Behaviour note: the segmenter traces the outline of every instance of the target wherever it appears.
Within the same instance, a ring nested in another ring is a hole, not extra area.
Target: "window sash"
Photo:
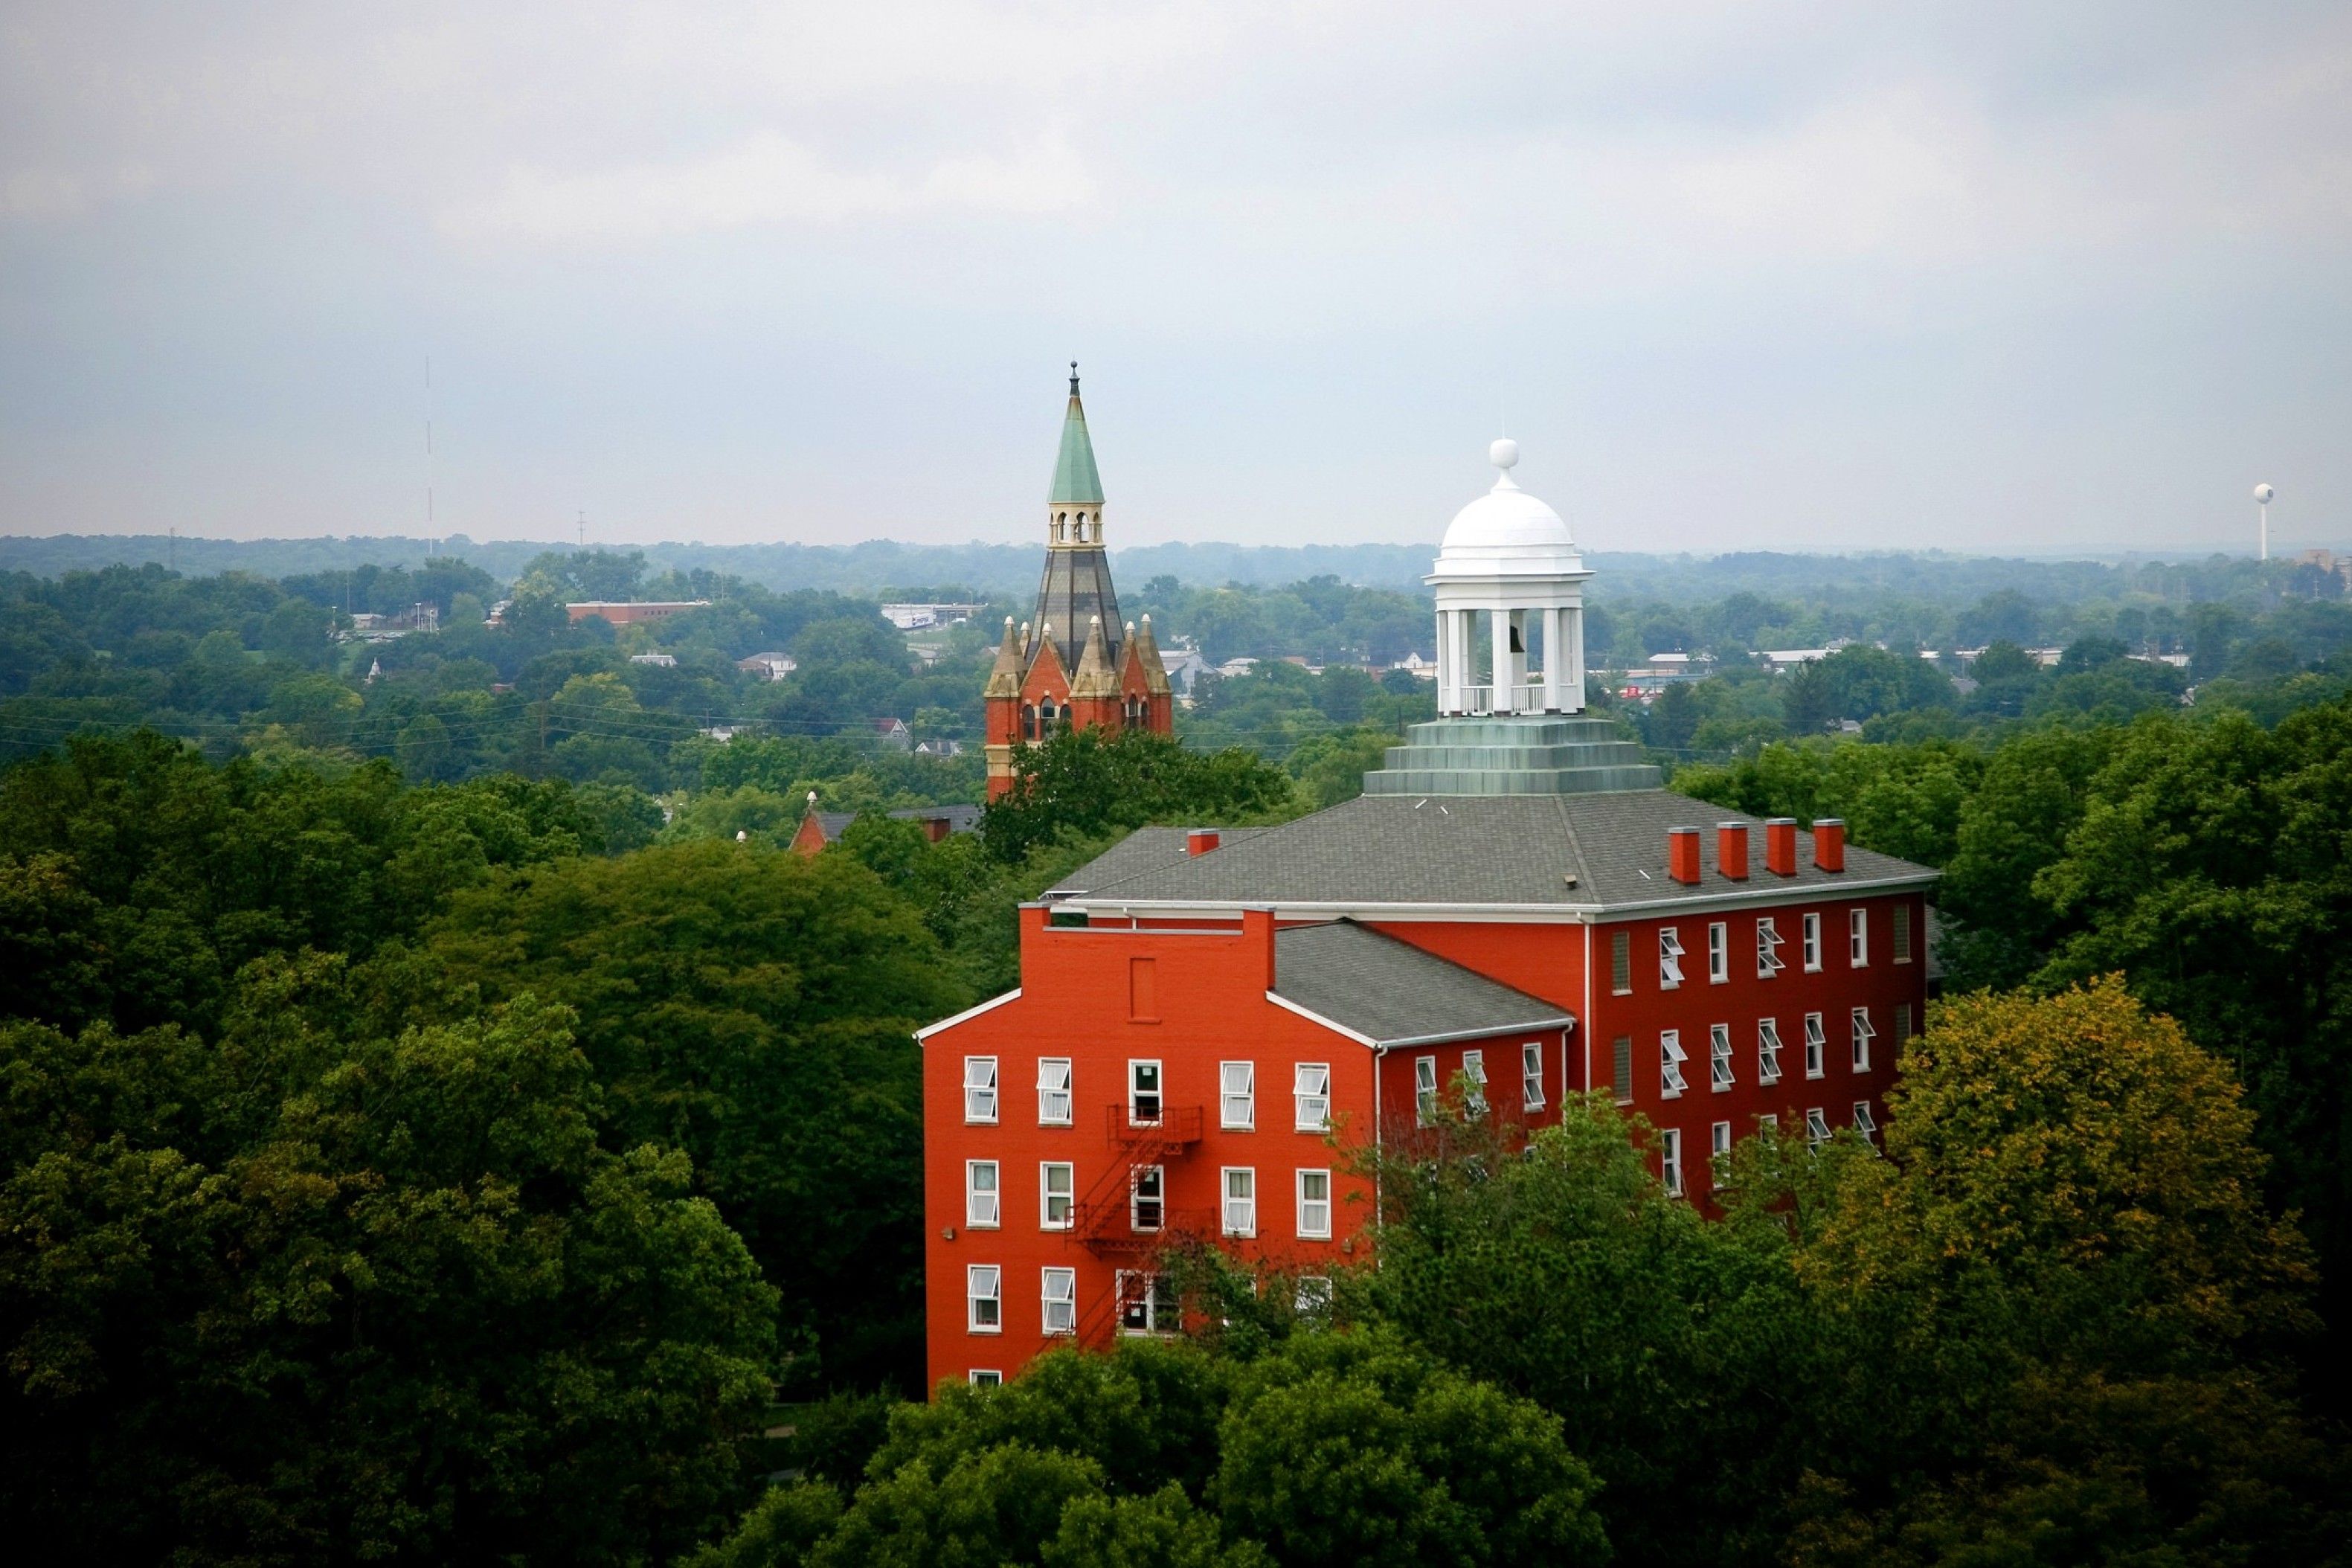
[[[1854,1102],[1853,1126],[1866,1141],[1875,1142],[1876,1128],[1869,1102],[1865,1100]]]
[[[1811,1013],[1804,1016],[1804,1041],[1805,1076],[1809,1079],[1818,1079],[1823,1076],[1825,1069],[1825,1033],[1822,1014]]]
[[[1001,1189],[1000,1170],[997,1161],[966,1161],[967,1183],[967,1226],[973,1228],[997,1228],[1001,1219]]]
[[[1330,1068],[1328,1064],[1297,1064],[1294,1071],[1295,1130],[1320,1133],[1329,1130]]]
[[[1255,1236],[1255,1169],[1246,1167],[1227,1167],[1223,1170],[1223,1228],[1225,1236],[1247,1237]]]
[[[1870,1047],[1874,1035],[1866,1007],[1854,1007],[1851,1016],[1852,1045],[1852,1070],[1859,1072],[1871,1070]]]
[[[1048,1267],[1041,1269],[1041,1289],[1044,1333],[1052,1336],[1075,1334],[1076,1323],[1076,1269]]]
[[[1047,1058],[1040,1059],[1037,1076],[1038,1118],[1040,1126],[1067,1126],[1073,1123],[1072,1066],[1071,1058]]]
[[[967,1270],[968,1331],[975,1333],[997,1333],[1002,1331],[1002,1273],[1000,1265],[971,1265]]]
[[[1470,1115],[1483,1115],[1487,1110],[1486,1089],[1486,1080],[1482,1050],[1473,1049],[1464,1051],[1462,1071],[1466,1082],[1465,1110]]]
[[[1661,1090],[1663,1098],[1677,1098],[1684,1092],[1686,1087],[1681,1069],[1682,1064],[1686,1061],[1686,1055],[1679,1044],[1677,1030],[1662,1031],[1660,1038],[1661,1075]]]
[[[1866,967],[1868,963],[1868,932],[1866,910],[1856,909],[1849,911],[1849,960],[1851,967]]]
[[[1220,1063],[1220,1094],[1221,1128],[1224,1130],[1253,1131],[1255,1126],[1255,1063],[1247,1061]]]
[[[1732,1144],[1732,1123],[1727,1121],[1719,1121],[1711,1124],[1711,1153],[1716,1156],[1727,1155],[1730,1152]]]
[[[1711,922],[1707,928],[1708,955],[1708,973],[1710,984],[1728,983],[1727,924],[1724,922]]]
[[[1075,1168],[1071,1162],[1045,1162],[1040,1163],[1040,1226],[1046,1230],[1067,1230],[1074,1226],[1075,1187]]]
[[[1294,1284],[1294,1310],[1303,1315],[1316,1315],[1328,1311],[1332,1302],[1332,1281],[1327,1276],[1298,1276]]]
[[[1130,1060],[1129,1064],[1129,1120],[1131,1126],[1155,1126],[1160,1122],[1163,1107],[1163,1080],[1160,1062],[1157,1060]]]
[[[1829,1139],[1830,1133],[1823,1110],[1819,1108],[1809,1108],[1806,1111],[1806,1136],[1809,1146],[1818,1148]]]
[[[1543,1083],[1542,1054],[1543,1048],[1540,1042],[1528,1042],[1522,1045],[1522,1096],[1523,1110],[1529,1112],[1542,1111],[1546,1104]]]
[[[994,1124],[998,1120],[998,1058],[992,1057],[966,1057],[964,1060],[964,1079],[965,1120],[968,1124]]]
[[[1822,969],[1822,947],[1821,917],[1817,912],[1804,914],[1801,918],[1801,927],[1802,967],[1806,973],[1815,973]]]
[[[1002,1386],[1003,1379],[1001,1371],[991,1369],[970,1369],[967,1375],[968,1384],[975,1388],[993,1388]]]
[[[1165,1221],[1165,1195],[1164,1167],[1155,1166],[1135,1167],[1130,1175],[1130,1229],[1139,1233],[1156,1233],[1163,1227]]]
[[[1331,1235],[1332,1205],[1330,1172],[1327,1169],[1302,1169],[1297,1172],[1297,1231],[1300,1237],[1306,1239],[1328,1239]]]
[[[1172,1331],[1178,1324],[1178,1306],[1164,1274],[1148,1271],[1117,1270],[1115,1279],[1123,1333],[1137,1335]]]
[[[1709,1058],[1711,1090],[1715,1092],[1727,1092],[1735,1084],[1729,1026],[1727,1023],[1709,1026]]]
[[[1680,1196],[1684,1190],[1682,1163],[1681,1132],[1675,1129],[1665,1129],[1661,1131],[1661,1177],[1667,1195]]]
[[[1776,1018],[1759,1019],[1758,1026],[1759,1083],[1768,1086],[1779,1083],[1782,1075],[1780,1058],[1782,1043],[1778,1034]]]
[[[1419,1124],[1427,1125],[1436,1118],[1439,1104],[1435,1058],[1424,1056],[1415,1059],[1416,1119]]]
[[[1778,933],[1775,921],[1769,917],[1759,919],[1757,930],[1758,952],[1757,956],[1759,979],[1769,979],[1786,967],[1779,954],[1782,941]]]
[[[1683,982],[1681,961],[1684,952],[1676,928],[1668,927],[1659,930],[1659,943],[1660,985],[1662,989],[1676,989]]]

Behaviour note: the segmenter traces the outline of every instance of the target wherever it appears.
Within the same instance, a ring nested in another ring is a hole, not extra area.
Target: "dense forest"
[[[1240,647],[1328,637],[1321,673],[1279,661],[1205,688],[1180,741],[1062,735],[979,832],[932,843],[888,807],[974,795],[971,762],[877,748],[860,731],[874,712],[968,711],[986,640],[974,633],[923,667],[866,598],[649,575],[642,561],[553,554],[504,585],[459,563],[272,580],[131,569],[7,582],[0,664],[0,1513],[29,1559],[205,1564],[382,1561],[1130,1565],[1342,1563],[2309,1564],[2346,1560],[2352,1260],[2352,974],[2336,957],[2352,919],[2352,718],[2335,603],[2283,570],[2184,578],[2168,621],[2159,584],[2063,603],[1982,594],[1937,611],[1984,651],[1961,668],[1868,634],[1909,612],[1882,598],[1832,658],[1777,676],[1733,654],[1844,610],[1798,591],[1619,602],[1609,635],[1654,641],[1671,615],[1717,673],[1617,711],[1697,795],[1745,812],[1846,818],[1855,842],[1937,866],[1946,991],[1891,1098],[1884,1144],[1743,1142],[1726,1219],[1705,1222],[1650,1174],[1643,1125],[1595,1102],[1526,1144],[1459,1104],[1420,1145],[1336,1151],[1380,1177],[1372,1268],[1342,1271],[1328,1301],[1206,1251],[1175,1258],[1192,1332],[1049,1359],[1008,1389],[921,1395],[918,1026],[1015,983],[1013,906],[1142,822],[1270,822],[1345,797],[1427,690],[1340,662],[1422,613],[1401,590],[1138,588],[1179,635],[1249,602]],[[565,621],[564,597],[709,596],[712,609],[643,629]],[[373,645],[335,640],[349,616],[438,605],[444,628]],[[814,858],[783,850],[810,790],[858,820]],[[733,661],[775,648],[802,662],[784,681],[753,680]]]

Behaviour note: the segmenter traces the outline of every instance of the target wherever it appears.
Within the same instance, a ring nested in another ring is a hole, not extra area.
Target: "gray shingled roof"
[[[1849,845],[1844,872],[1826,873],[1812,865],[1811,834],[1799,834],[1798,874],[1784,879],[1764,869],[1761,821],[1664,790],[1584,795],[1478,797],[1362,796],[1282,826],[1246,834],[1229,832],[1221,848],[1195,858],[1183,856],[1181,829],[1141,830],[1167,836],[1132,848],[1132,838],[1089,865],[1050,895],[1099,903],[1246,903],[1351,906],[1427,903],[1606,908],[1782,889],[1828,889],[1891,880],[1927,881],[1932,869]],[[1666,875],[1667,829],[1684,826],[1702,827],[1704,874],[1696,885],[1677,884]],[[1744,882],[1723,878],[1717,868],[1714,826],[1727,820],[1750,825],[1750,877]]]
[[[1566,1027],[1574,1018],[1555,1005],[1527,994],[1437,956],[1346,920],[1284,929],[1276,934],[1276,994],[1378,1043],[1391,1046],[1530,1029]]]
[[[919,822],[940,820],[947,823],[951,834],[975,831],[982,816],[982,807],[968,804],[950,804],[893,810],[887,814],[891,819]]]
[[[1182,865],[1188,858],[1185,838],[1191,828],[1169,826],[1148,826],[1137,829],[1097,858],[1073,870],[1041,896],[1045,901],[1058,901],[1144,872]],[[1221,850],[1268,830],[1258,828],[1222,828]]]

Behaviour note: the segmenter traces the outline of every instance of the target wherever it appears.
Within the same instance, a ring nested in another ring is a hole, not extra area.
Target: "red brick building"
[[[1768,1122],[1816,1142],[1847,1127],[1874,1138],[1905,1042],[1920,1027],[1927,989],[1927,868],[1845,846],[1842,823],[1757,822],[1671,792],[1611,721],[1581,717],[1580,561],[1558,515],[1509,483],[1458,516],[1439,563],[1455,589],[1440,596],[1441,720],[1413,727],[1355,800],[1271,829],[1142,829],[1022,910],[1020,988],[923,1031],[929,1377],[1002,1379],[1049,1347],[1171,1326],[1154,1258],[1173,1239],[1205,1238],[1291,1276],[1302,1289],[1358,1250],[1370,1195],[1348,1171],[1349,1147],[1405,1136],[1465,1071],[1492,1113],[1538,1126],[1557,1119],[1565,1096],[1600,1089],[1660,1130],[1651,1155],[1670,1189],[1708,1205],[1714,1154]],[[1557,670],[1533,667],[1534,631]]]
[[[1047,506],[1048,551],[1034,619],[1017,628],[1010,616],[984,693],[988,796],[992,802],[1012,789],[1017,774],[1019,748],[1048,739],[1060,728],[1142,729],[1163,734],[1172,733],[1173,698],[1147,616],[1139,626],[1120,622],[1103,538],[1103,495],[1074,366],[1062,437]]]

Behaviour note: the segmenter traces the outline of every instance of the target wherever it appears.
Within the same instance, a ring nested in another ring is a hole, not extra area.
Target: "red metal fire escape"
[[[1155,1167],[1162,1169],[1185,1157],[1202,1137],[1204,1113],[1200,1106],[1162,1106],[1157,1118],[1138,1118],[1126,1104],[1106,1106],[1104,1121],[1111,1156],[1098,1177],[1075,1205],[1069,1239],[1096,1256],[1121,1265],[1114,1273],[1114,1288],[1083,1312],[1075,1337],[1091,1348],[1106,1348],[1129,1309],[1139,1304],[1149,1286],[1149,1260],[1173,1242],[1212,1232],[1214,1211],[1179,1210],[1168,1202],[1165,1175],[1157,1202],[1157,1226],[1137,1193],[1137,1173]]]

